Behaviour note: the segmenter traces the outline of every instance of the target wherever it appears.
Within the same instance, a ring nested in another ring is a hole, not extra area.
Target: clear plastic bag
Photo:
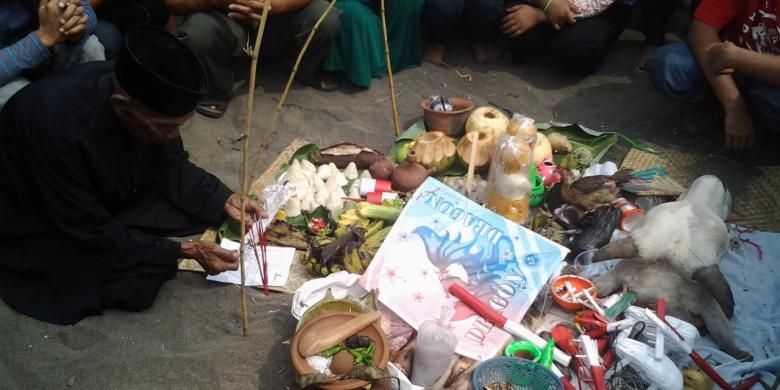
[[[449,328],[448,323],[453,313],[452,308],[443,306],[439,320],[429,320],[422,323],[418,330],[411,380],[413,384],[427,388],[437,382],[447,369],[453,356],[457,343],[457,338]]]

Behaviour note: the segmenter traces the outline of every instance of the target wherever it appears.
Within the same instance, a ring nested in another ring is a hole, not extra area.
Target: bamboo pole
[[[273,132],[275,128],[284,103],[285,102],[301,61],[306,52],[311,41],[323,21],[327,16],[338,0],[333,0],[323,12],[311,30],[299,53],[281,97],[276,106],[271,118],[269,125],[264,132],[260,143],[252,166],[250,183],[254,181],[258,167],[262,150],[267,148],[268,139]]]
[[[394,82],[389,50],[388,38],[385,11],[385,0],[381,0],[381,18],[382,24],[384,45],[385,49],[386,65],[387,70],[391,102],[393,121],[396,137],[400,137],[400,128],[398,120],[398,114],[395,91],[394,90]]]
[[[242,316],[242,327],[244,337],[248,336],[248,314],[246,294],[246,273],[245,266],[243,261],[246,248],[244,236],[246,236],[246,213],[245,204],[249,196],[248,165],[249,141],[252,121],[254,102],[255,82],[260,48],[265,29],[266,23],[271,6],[269,1],[264,5],[254,45],[251,51],[251,58],[250,79],[247,108],[244,131],[242,135],[242,162],[241,185],[240,208],[241,206],[240,221],[241,230],[240,237],[239,264],[241,280],[240,293],[240,297]]]

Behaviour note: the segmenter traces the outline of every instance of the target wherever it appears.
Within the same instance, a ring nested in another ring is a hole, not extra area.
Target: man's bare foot
[[[482,63],[489,63],[499,61],[501,53],[493,44],[479,42],[472,45],[477,62]]]
[[[643,71],[645,65],[647,61],[657,49],[659,47],[652,45],[646,45],[642,50],[639,57],[639,62],[637,67],[638,69]]]
[[[432,63],[436,65],[440,65],[443,63],[443,59],[445,51],[445,46],[443,45],[434,44],[429,47],[426,52],[424,59],[426,61]]]

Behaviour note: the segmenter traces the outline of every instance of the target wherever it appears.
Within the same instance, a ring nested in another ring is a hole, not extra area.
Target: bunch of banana
[[[340,237],[347,233],[353,225],[367,227],[369,223],[369,219],[361,216],[358,214],[357,210],[353,208],[345,211],[340,214],[337,223],[337,227],[333,234],[337,237]]]
[[[363,273],[370,263],[376,254],[379,248],[391,229],[391,226],[384,227],[382,221],[376,221],[369,225],[367,229],[364,241],[358,246],[353,246],[346,248],[343,258],[344,266],[346,270],[352,273]]]
[[[324,263],[320,261],[323,249],[335,241],[334,237],[324,236],[315,236],[310,239],[309,242],[310,247],[305,256],[303,262],[308,271],[313,275],[326,276],[333,272],[337,272],[343,269],[340,259],[334,259],[334,261]]]

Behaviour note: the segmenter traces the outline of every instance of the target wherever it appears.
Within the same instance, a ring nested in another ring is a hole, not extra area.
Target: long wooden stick
[[[299,53],[281,97],[276,106],[271,118],[269,125],[264,132],[260,143],[252,166],[251,177],[251,182],[255,178],[259,163],[261,154],[261,150],[267,148],[268,139],[273,132],[275,128],[284,103],[286,99],[302,59],[305,54],[312,39],[318,30],[319,27],[335,5],[338,0],[333,0],[327,7],[314,25]]]
[[[381,0],[381,16],[386,62],[391,102],[393,118],[393,123],[395,131],[396,137],[400,137],[400,130],[395,92],[394,91],[394,84],[393,75],[389,51],[388,37],[385,13],[385,0]]]
[[[253,112],[256,74],[260,48],[265,29],[266,23],[271,6],[268,1],[263,8],[263,10],[254,45],[251,51],[251,57],[250,80],[248,96],[248,103],[242,142],[242,163],[240,207],[241,207],[240,222],[241,230],[240,237],[239,264],[241,280],[240,293],[243,335],[248,337],[248,314],[246,294],[246,272],[244,263],[246,226],[246,213],[245,204],[249,196],[248,165],[249,141],[250,136]]]

